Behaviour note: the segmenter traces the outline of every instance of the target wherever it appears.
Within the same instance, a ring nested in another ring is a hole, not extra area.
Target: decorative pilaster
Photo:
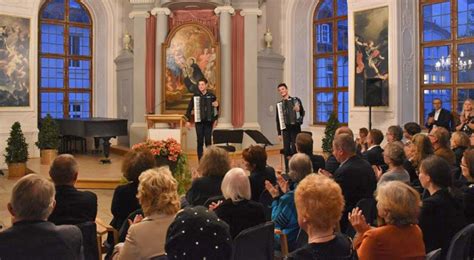
[[[162,84],[162,54],[161,47],[165,40],[167,36],[168,32],[168,17],[171,13],[170,9],[166,8],[157,8],[159,7],[151,9],[151,14],[156,16],[156,29],[157,27],[156,34],[156,47],[155,58],[156,56],[155,71],[156,78],[155,85],[155,102],[156,106],[155,111],[156,114],[161,114],[162,92],[163,87]]]
[[[218,127],[221,128],[232,128],[231,119],[232,86],[231,81],[231,16],[236,12],[232,6],[221,6],[214,9],[215,14],[220,16],[220,29],[219,27],[221,50],[221,88],[220,115]]]

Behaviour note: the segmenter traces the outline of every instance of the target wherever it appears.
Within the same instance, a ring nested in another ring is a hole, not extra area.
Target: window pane
[[[90,94],[88,93],[69,93],[69,117],[72,118],[89,118],[90,116]]]
[[[423,49],[424,61],[423,67],[424,71],[424,84],[451,83],[450,64],[450,57],[449,55],[450,51],[449,46],[438,46],[436,47],[427,47]]]
[[[42,23],[41,26],[41,53],[47,53],[64,54],[64,25],[56,25],[52,24]]]
[[[458,0],[458,37],[460,38],[465,37],[469,37],[474,36],[474,1],[470,0]]]
[[[323,24],[319,24],[315,25],[316,36],[316,41],[315,52],[318,53],[328,53],[333,52],[332,27],[332,23],[325,23]]]
[[[344,123],[348,123],[348,105],[349,107],[348,100],[348,92],[346,91],[342,92],[338,92],[338,118],[339,122]]]
[[[315,59],[315,65],[316,71],[315,76],[316,74],[315,82],[314,86],[323,88],[326,87],[332,87],[334,86],[333,79],[333,62],[332,57],[328,58],[323,58]]]
[[[90,82],[90,61],[88,60],[70,60],[69,63],[69,87],[72,88],[89,88],[91,87]]]
[[[65,10],[64,5],[64,0],[52,0],[51,2],[47,4],[43,11],[41,15],[41,18],[47,19],[64,20],[64,14]]]
[[[41,76],[41,88],[64,88],[64,63],[63,59],[49,58],[41,58],[41,66],[40,70]]]
[[[423,8],[423,40],[426,42],[438,40],[449,39],[451,38],[451,32],[450,23],[451,19],[450,2],[445,2],[425,5]]]
[[[46,93],[41,93],[41,118],[45,118],[48,113],[54,118],[63,118],[63,110],[64,96],[62,92],[50,92]]]
[[[425,90],[423,91],[424,99],[424,116],[423,120],[427,119],[429,113],[433,111],[433,107],[432,102],[434,98],[440,98],[442,102],[442,106],[444,109],[451,110],[451,90],[449,89],[441,89],[439,90]]]
[[[90,43],[90,28],[70,27],[69,36],[69,51],[70,55],[76,55],[89,56],[91,48]]]
[[[73,22],[84,23],[90,23],[89,15],[88,14],[84,9],[78,2],[74,0],[70,0],[69,19],[69,21]]]
[[[459,73],[458,74],[458,81],[459,83],[463,83],[474,82],[474,68],[472,68],[472,64],[474,59],[474,46],[473,42],[468,44],[459,44],[458,47],[458,53],[457,64]]]
[[[348,56],[338,56],[338,69],[337,73],[338,81],[338,86],[341,87],[347,87],[348,85]]]
[[[316,109],[316,118],[317,122],[321,122],[322,123],[327,122],[330,116],[333,111],[333,93],[331,92],[324,92],[322,93],[316,93],[315,99]]]
[[[468,98],[473,99],[474,99],[474,88],[470,88],[472,89],[458,89],[457,91],[458,95],[458,99],[457,110],[459,113],[462,111],[464,101]]]
[[[342,16],[347,15],[347,0],[338,0],[337,3],[337,14],[338,16]]]
[[[338,37],[337,41],[338,45],[337,50],[340,51],[344,50],[348,50],[348,25],[347,20],[337,21],[337,37]]]
[[[318,19],[329,18],[333,16],[333,0],[321,0],[323,1],[318,10],[317,9],[317,14],[314,19]]]

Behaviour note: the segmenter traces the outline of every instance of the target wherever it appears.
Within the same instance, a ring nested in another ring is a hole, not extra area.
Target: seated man
[[[303,153],[309,156],[310,159],[312,163],[313,171],[313,172],[317,172],[320,168],[324,169],[325,168],[325,164],[324,157],[320,155],[317,155],[313,154],[313,140],[311,135],[307,133],[299,133],[296,138],[296,149],[298,153]]]
[[[83,259],[82,244],[82,234],[78,227],[70,225],[56,226],[47,220],[55,205],[54,197],[55,193],[54,185],[46,179],[35,174],[31,174],[22,178],[14,185],[10,202],[8,204],[8,210],[12,216],[12,220],[13,226],[0,233],[0,259]]]
[[[97,195],[89,191],[78,191],[74,186],[78,176],[78,166],[73,156],[68,154],[64,154],[58,156],[51,165],[49,173],[51,178],[55,185],[56,191],[56,206],[55,208],[49,217],[48,220],[58,225],[65,224],[77,224],[95,220],[97,213]]]
[[[340,164],[336,159],[333,154],[330,154],[326,161],[325,166],[325,170],[333,174],[340,165]],[[354,137],[352,130],[348,127],[346,126],[342,126],[336,129],[334,137],[335,137],[341,134],[347,134],[353,137],[351,138],[355,138]]]
[[[362,154],[362,158],[366,160],[372,165],[381,166],[385,165],[384,161],[383,152],[384,151],[380,145],[382,142],[384,138],[383,134],[380,130],[376,129],[371,129],[368,134],[367,139],[368,149]]]

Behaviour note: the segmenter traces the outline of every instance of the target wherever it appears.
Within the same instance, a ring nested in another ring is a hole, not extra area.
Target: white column
[[[134,6],[134,10],[128,15],[133,21],[133,30],[134,34],[133,45],[135,46],[134,50],[133,71],[133,121],[130,127],[130,145],[133,145],[144,140],[146,137],[147,128],[144,116],[146,112],[145,105],[145,78],[146,34],[146,19],[150,15],[146,7],[142,4]]]
[[[258,68],[257,60],[258,54],[258,46],[257,42],[259,42],[257,23],[257,18],[262,15],[262,11],[256,7],[251,9],[243,9],[240,14],[244,17],[244,73],[245,77],[244,82],[244,98],[245,102],[244,119],[244,123],[243,128],[247,128],[260,129],[260,126],[258,122],[258,104],[258,76],[257,72]]]
[[[161,114],[162,92],[162,68],[162,45],[167,37],[168,31],[168,17],[171,13],[170,9],[166,8],[157,8],[152,9],[151,14],[157,16],[156,36],[155,59],[155,114]]]
[[[221,6],[214,9],[214,12],[218,15],[220,15],[220,31],[221,57],[221,92],[220,111],[220,115],[218,127],[221,128],[232,128],[231,117],[232,102],[231,67],[231,17],[236,11],[230,6]]]

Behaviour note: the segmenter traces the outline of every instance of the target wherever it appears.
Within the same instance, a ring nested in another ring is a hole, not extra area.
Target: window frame
[[[38,22],[38,105],[38,121],[42,118],[41,104],[42,106],[41,93],[63,93],[63,118],[70,118],[70,110],[69,93],[89,93],[89,117],[93,117],[93,102],[94,98],[93,93],[93,84],[94,80],[93,75],[93,22],[91,13],[81,0],[75,0],[84,10],[89,17],[89,23],[73,22],[69,21],[69,13],[70,0],[64,0],[64,19],[62,20],[41,18],[44,10],[53,0],[47,0],[42,5],[39,11]],[[47,87],[41,87],[42,84],[41,79],[41,58],[50,58],[63,60],[63,88]],[[50,53],[42,53],[42,45],[43,43],[41,39],[42,33],[42,24],[62,25],[64,27],[63,36],[64,51],[62,54]],[[80,60],[90,61],[89,76],[90,86],[87,88],[82,88],[78,87],[74,88],[69,88],[69,63],[73,61],[82,61]],[[71,35],[69,32],[70,27],[86,28],[90,30],[89,45],[89,55],[70,55],[70,45],[69,43]]]
[[[338,114],[338,94],[341,92],[348,92],[349,86],[338,86],[338,57],[348,57],[348,52],[349,44],[347,50],[338,50],[338,22],[346,20],[348,23],[348,17],[347,13],[341,16],[338,16],[338,0],[326,0],[332,2],[333,12],[333,16],[329,18],[316,19],[316,16],[319,11],[321,6],[325,1],[319,1],[313,13],[312,30],[312,75],[313,73],[312,82],[312,90],[313,114],[312,125],[326,126],[327,122],[322,122],[318,121],[318,105],[316,101],[316,97],[318,93],[333,93],[333,113]],[[314,61],[321,58],[332,58],[332,67],[333,73],[332,77],[333,81],[333,86],[323,87],[317,87],[315,83],[317,79],[317,72],[318,68]],[[325,53],[317,53],[317,37],[319,37],[316,26],[320,24],[327,24],[332,23],[332,51]],[[349,120],[349,101],[347,101],[348,112],[347,121]],[[341,125],[346,125],[349,123],[344,123],[340,122]],[[349,67],[349,61],[347,65]]]

